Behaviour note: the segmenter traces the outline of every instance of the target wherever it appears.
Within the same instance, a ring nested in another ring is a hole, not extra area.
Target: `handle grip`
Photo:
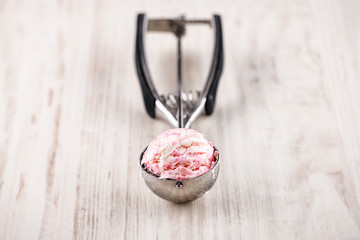
[[[207,99],[205,105],[205,111],[207,115],[211,115],[213,113],[215,104],[217,90],[221,74],[223,69],[224,59],[222,31],[221,21],[221,17],[218,15],[214,15],[215,33],[215,43],[214,54],[211,68],[212,70],[208,80],[211,84],[209,88],[209,90],[206,97]]]
[[[152,92],[148,83],[149,78],[150,78],[148,69],[147,69],[145,56],[144,51],[144,28],[145,14],[138,14],[137,19],[136,45],[135,48],[135,58],[136,68],[141,88],[144,102],[148,115],[155,119],[155,102],[156,100]]]

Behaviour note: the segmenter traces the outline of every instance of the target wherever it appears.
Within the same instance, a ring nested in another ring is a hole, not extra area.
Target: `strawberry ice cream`
[[[203,135],[196,131],[191,129],[181,128],[176,129],[172,129],[163,133],[150,143],[143,157],[141,164],[145,164],[148,169],[162,178],[169,178],[182,180],[195,177],[201,175],[211,169],[215,162],[214,149],[213,145],[204,138]]]

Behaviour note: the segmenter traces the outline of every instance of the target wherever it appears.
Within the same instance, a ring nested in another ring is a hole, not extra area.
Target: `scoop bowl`
[[[141,174],[144,179],[146,184],[150,190],[158,196],[166,200],[177,203],[184,203],[192,201],[200,197],[210,190],[216,182],[219,172],[219,161],[220,159],[218,150],[214,146],[214,153],[215,163],[213,167],[203,174],[196,177],[191,178],[183,180],[174,179],[168,178],[161,178],[157,175],[151,171],[143,164],[141,164],[143,156],[147,148],[146,147],[142,153],[141,152],[139,164],[141,169]]]

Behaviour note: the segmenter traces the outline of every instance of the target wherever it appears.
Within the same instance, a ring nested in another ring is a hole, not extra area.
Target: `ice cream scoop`
[[[147,185],[155,194],[164,199],[174,202],[181,203],[191,201],[197,199],[210,190],[216,181],[219,171],[219,155],[218,150],[199,133],[194,130],[182,128],[183,129],[172,129],[160,135],[141,153],[140,157],[141,173]]]
[[[147,168],[161,178],[168,178],[180,180],[196,177],[205,173],[215,164],[214,149],[213,145],[204,138],[203,134],[191,129],[183,128],[175,128],[167,131],[163,133],[150,143],[146,151],[145,152],[141,163],[146,165]]]
[[[148,187],[157,195],[167,200],[178,203],[192,201],[203,195],[215,184],[219,171],[219,154],[217,149],[203,138],[201,134],[189,129],[191,124],[201,112],[211,115],[214,109],[217,89],[223,66],[223,46],[221,20],[220,15],[213,15],[211,19],[205,20],[187,19],[183,16],[173,19],[148,19],[145,14],[139,14],[137,20],[135,58],[136,68],[147,113],[150,117],[155,118],[159,112],[168,120],[171,125],[178,128],[163,134],[146,147],[140,156],[141,173]],[[201,26],[208,25],[214,29],[214,50],[209,73],[203,91],[191,91],[184,93],[182,85],[182,73],[181,40],[185,34],[185,27],[189,25]],[[178,89],[177,93],[171,93],[167,96],[159,95],[153,83],[145,54],[145,31],[156,32],[166,32],[174,34],[177,39],[177,69]]]

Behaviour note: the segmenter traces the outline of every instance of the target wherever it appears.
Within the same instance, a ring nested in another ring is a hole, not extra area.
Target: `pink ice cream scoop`
[[[176,129],[172,129],[161,134],[154,140],[149,145],[144,154],[141,164],[145,164],[147,168],[157,175],[161,178],[168,178],[182,180],[199,176],[203,174],[213,167],[216,161],[214,154],[214,146],[204,138],[202,134],[194,130],[185,128],[178,128]]]

